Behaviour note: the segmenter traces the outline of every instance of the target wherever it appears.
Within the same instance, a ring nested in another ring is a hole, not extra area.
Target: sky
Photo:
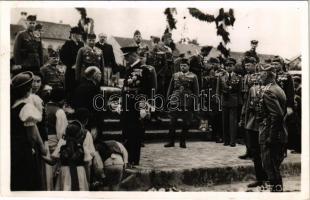
[[[234,26],[227,29],[230,34],[231,43],[227,45],[232,51],[243,52],[250,48],[250,42],[253,38],[259,41],[257,52],[259,53],[279,55],[289,59],[300,54],[302,46],[302,21],[301,8],[296,6],[282,6],[280,5],[276,7],[233,7],[236,20]],[[99,33],[103,32],[111,36],[133,37],[134,30],[139,29],[144,39],[149,39],[151,35],[161,36],[165,29],[167,24],[164,12],[165,7],[160,8],[156,7],[152,8],[87,8],[87,15],[95,20],[95,33]],[[173,39],[177,42],[183,36],[198,40],[201,45],[213,45],[215,48],[222,39],[216,35],[216,28],[214,23],[202,22],[192,17],[186,8],[182,7],[178,8],[175,17],[177,21],[177,30],[173,30]],[[20,14],[23,10],[29,14],[36,14],[38,19],[42,21],[59,22],[73,26],[77,24],[80,16],[76,9],[72,8],[11,8],[11,24],[17,23],[20,18]],[[212,8],[202,8],[201,11],[217,15],[219,8],[210,7]],[[229,7],[224,9],[228,11]]]

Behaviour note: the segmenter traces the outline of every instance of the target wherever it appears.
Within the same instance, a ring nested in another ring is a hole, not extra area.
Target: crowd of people
[[[165,116],[170,117],[169,142],[163,146],[167,148],[175,146],[177,122],[180,117],[183,121],[180,136],[180,148],[186,148],[186,135],[194,120],[199,121],[199,129],[211,131],[213,141],[229,147],[236,147],[239,132],[245,132],[243,137],[247,152],[239,159],[253,159],[257,181],[248,187],[257,187],[268,183],[272,191],[283,191],[283,185],[280,170],[281,163],[285,157],[287,148],[301,153],[301,76],[290,76],[282,58],[278,56],[262,61],[255,51],[259,41],[251,41],[251,49],[245,53],[240,64],[234,58],[210,57],[211,46],[203,46],[199,54],[191,56],[179,53],[173,41],[170,33],[165,33],[161,38],[153,36],[151,46],[143,43],[140,30],[135,31],[133,35],[134,43],[122,48],[125,63],[121,66],[116,63],[113,48],[106,40],[108,35],[102,33],[98,35],[100,41],[93,32],[85,34],[79,27],[71,27],[70,38],[58,51],[50,51],[47,60],[43,58],[42,43],[40,33],[42,26],[36,23],[36,16],[30,15],[27,18],[27,29],[18,33],[15,40],[11,71],[11,191],[63,190],[70,191],[85,190],[118,190],[125,168],[132,168],[140,164],[140,154],[145,132],[145,120],[154,120],[160,124]],[[117,82],[122,79],[121,95],[115,110],[119,114],[123,141],[106,140],[101,136],[104,125],[102,118],[104,111],[96,109],[105,103],[94,101],[95,97],[102,93],[101,86],[118,86]],[[165,102],[158,98],[152,104],[148,100],[154,98],[154,93],[164,96]],[[198,101],[202,94],[207,94],[209,101]]]

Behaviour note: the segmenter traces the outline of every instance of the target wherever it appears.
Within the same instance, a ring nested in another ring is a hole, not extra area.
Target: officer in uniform
[[[95,46],[96,35],[94,34],[88,34],[87,37],[87,41],[86,46],[79,49],[76,60],[75,77],[76,81],[79,82],[84,78],[85,80],[85,77],[84,72],[87,67],[91,66],[95,66],[99,68],[102,74],[103,74],[104,62],[103,53],[102,55],[102,50],[96,47]],[[103,80],[101,81],[103,84]],[[103,79],[103,75],[102,78]]]
[[[26,22],[27,24],[27,29],[18,33],[15,40],[13,52],[14,56],[15,65],[19,65],[21,69],[19,70],[22,71],[26,71],[39,72],[40,68],[43,64],[43,55],[42,44],[41,40],[37,40],[34,34],[33,34],[36,24],[36,16],[34,15],[29,15]]]
[[[176,127],[177,119],[180,118],[183,120],[183,124],[182,131],[180,137],[180,148],[186,148],[186,134],[190,127],[193,116],[194,109],[198,104],[197,98],[198,98],[199,89],[197,76],[193,73],[189,71],[189,65],[188,60],[184,58],[181,62],[180,66],[181,72],[174,73],[171,79],[167,94],[167,102],[168,100],[167,108],[169,112],[170,118],[170,128],[169,130],[170,142],[164,146],[167,147],[173,147],[174,145]]]
[[[76,63],[77,54],[79,49],[83,47],[84,45],[81,41],[82,34],[81,33],[80,29],[77,27],[72,27],[70,31],[70,40],[66,41],[59,51],[59,56],[61,61],[65,66],[66,64],[65,81],[65,87],[67,98],[68,103],[71,103],[72,99],[72,95],[75,87],[76,87],[75,78],[75,72],[73,68],[73,67]]]
[[[282,58],[278,56],[274,56],[276,57],[273,57],[272,62],[271,64],[275,67],[277,76],[276,77],[276,81],[279,86],[284,90],[286,96],[287,102],[286,101],[287,107],[287,112],[288,116],[286,121],[288,132],[288,149],[292,149],[294,145],[292,144],[295,136],[296,131],[294,125],[295,127],[295,122],[293,113],[294,109],[294,94],[295,96],[293,80],[291,75],[287,72],[286,71],[284,64],[284,62]]]
[[[251,48],[250,50],[245,52],[244,57],[254,57],[256,59],[256,63],[259,63],[260,61],[260,60],[257,54],[256,49],[258,45],[258,41],[256,40],[251,40]]]
[[[204,107],[204,111],[206,107],[207,109],[206,113],[212,128],[212,139],[217,142],[222,142],[222,139],[221,120],[220,109],[221,111],[220,98],[216,95],[216,91],[219,77],[217,72],[220,67],[220,63],[218,58],[212,57],[209,59],[205,56],[203,61],[204,65],[204,70],[202,76],[202,82],[201,95],[203,91],[205,95],[206,93],[207,101],[202,102]]]
[[[250,89],[253,85],[258,83],[258,73],[256,73],[256,59],[253,57],[245,57],[243,61],[245,68],[246,74],[243,76],[242,81],[242,92],[243,102],[247,102],[248,100],[249,91]],[[239,156],[240,159],[246,159],[251,158],[251,154],[249,146],[249,138],[247,134],[248,133],[245,133],[245,137],[246,153],[243,155]],[[243,119],[246,112],[247,112],[247,108],[246,104],[243,104],[241,111],[241,119],[239,125],[243,128],[245,128]]]
[[[226,68],[226,72],[220,77],[218,84],[218,92],[221,97],[223,110],[222,116],[223,124],[223,133],[224,145],[226,146],[230,145],[232,147],[236,147],[236,138],[238,123],[238,106],[242,105],[241,86],[241,76],[236,74],[234,70],[236,64],[236,60],[232,58],[228,58],[225,64]]]
[[[124,81],[124,85],[122,91],[122,111],[121,116],[122,134],[124,139],[124,143],[129,155],[128,161],[131,166],[135,165],[139,165],[140,158],[141,144],[145,130],[143,120],[146,116],[148,104],[147,102],[151,95],[152,91],[156,86],[155,78],[156,76],[153,66],[143,65],[137,51],[139,47],[135,46],[130,47],[125,47],[121,48],[124,54],[126,63],[126,72]]]
[[[260,96],[259,105],[258,117],[259,123],[259,142],[261,151],[261,155],[263,168],[267,174],[268,180],[267,184],[272,192],[279,192],[283,191],[283,186],[282,179],[280,171],[280,166],[286,155],[287,131],[285,125],[285,119],[287,114],[287,110],[286,105],[287,101],[285,93],[281,87],[277,84],[275,78],[276,78],[275,67],[267,64],[261,69],[262,71],[260,76],[262,82],[264,86],[263,90]]]
[[[252,83],[249,86],[248,92],[242,108],[240,123],[245,129],[247,154],[243,156],[239,156],[239,158],[244,159],[251,157],[254,163],[254,167],[256,176],[256,181],[248,185],[248,187],[253,187],[262,186],[267,179],[267,175],[263,169],[262,164],[260,148],[258,139],[259,137],[259,128],[258,113],[260,104],[259,100],[262,93],[263,87],[260,82],[259,73],[255,73],[255,65],[246,63],[251,61],[245,60],[247,70],[249,74],[247,75],[251,76]]]

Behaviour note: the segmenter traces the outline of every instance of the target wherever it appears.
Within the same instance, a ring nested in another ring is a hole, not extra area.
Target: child
[[[57,180],[55,190],[58,191],[87,191],[89,188],[86,173],[84,166],[85,164],[84,160],[85,152],[83,145],[84,141],[85,141],[86,133],[81,123],[77,121],[73,121],[67,126],[65,134],[64,139],[60,139],[59,143],[50,158],[46,157],[42,157],[46,160],[46,162],[53,165],[58,161],[60,161],[60,171]]]

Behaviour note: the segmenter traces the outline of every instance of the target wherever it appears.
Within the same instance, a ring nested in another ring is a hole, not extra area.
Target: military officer
[[[250,50],[245,52],[244,57],[254,57],[256,59],[256,63],[259,63],[260,61],[260,60],[257,54],[256,49],[258,45],[258,41],[256,40],[251,40],[251,48]]]
[[[226,146],[230,145],[232,147],[236,147],[236,138],[238,122],[238,107],[242,104],[241,87],[241,76],[236,74],[234,70],[236,64],[236,60],[232,58],[228,58],[225,63],[226,71],[220,78],[218,85],[218,94],[221,96],[223,112],[222,114],[223,126],[223,133],[224,145]]]
[[[63,64],[66,65],[65,80],[65,87],[67,98],[68,103],[72,103],[72,98],[73,92],[76,86],[75,79],[75,72],[73,68],[73,67],[76,63],[77,53],[78,55],[78,50],[84,46],[84,45],[81,41],[82,34],[79,28],[77,27],[72,27],[70,31],[70,40],[66,41],[64,44],[61,48],[59,52],[60,59]]]
[[[126,63],[126,72],[124,81],[124,85],[122,91],[122,111],[121,115],[122,133],[124,139],[124,143],[129,155],[129,162],[130,166],[139,165],[140,159],[141,144],[145,130],[143,120],[146,116],[147,111],[148,100],[152,94],[152,89],[156,89],[156,76],[153,66],[143,65],[137,51],[139,47],[135,46],[121,48],[124,54]]]
[[[260,149],[258,138],[259,138],[259,129],[258,112],[260,104],[259,100],[262,93],[263,87],[260,82],[259,73],[254,74],[248,74],[252,76],[253,84],[250,85],[246,99],[243,104],[241,116],[240,123],[244,127],[246,136],[246,145],[247,151],[245,155],[238,157],[242,159],[252,158],[254,165],[256,180],[255,182],[249,184],[248,187],[253,187],[262,186],[267,179],[267,175],[263,169],[262,164]],[[246,68],[248,72],[253,73],[255,70],[255,66],[246,64]],[[249,60],[245,60],[245,63],[249,62]]]
[[[253,85],[258,83],[258,73],[256,73],[256,59],[253,57],[245,57],[243,61],[245,68],[246,74],[243,76],[242,81],[242,92],[243,102],[247,102],[248,100],[249,91],[250,89]],[[240,159],[246,159],[251,158],[251,154],[249,146],[249,138],[246,132],[245,133],[245,137],[246,153],[243,155],[239,156]],[[247,107],[246,104],[243,104],[241,111],[241,119],[239,125],[243,128],[245,128],[244,126],[244,122],[242,119],[244,116],[247,110],[246,111]]]
[[[204,70],[202,76],[202,82],[201,95],[203,91],[205,93],[207,97],[207,101],[202,102],[200,102],[204,104],[204,108],[207,108],[207,111],[203,110],[204,113],[206,113],[212,128],[212,139],[217,142],[222,142],[222,136],[221,123],[220,123],[222,119],[220,114],[221,110],[220,99],[216,94],[217,85],[219,77],[218,75],[218,71],[220,67],[220,63],[218,58],[212,57],[209,59],[205,56],[203,61],[204,65]]]
[[[286,122],[288,133],[288,147],[289,149],[293,149],[293,139],[295,135],[296,131],[295,125],[296,123],[294,119],[294,113],[293,115],[294,105],[294,94],[295,96],[293,80],[291,75],[287,72],[285,68],[283,59],[279,56],[275,56],[272,60],[272,64],[276,69],[277,74],[276,79],[277,84],[284,90],[286,96],[287,102],[286,101],[287,107],[287,112],[288,116]]]
[[[171,79],[167,94],[167,102],[168,100],[167,108],[169,112],[170,118],[170,128],[169,130],[170,142],[165,145],[165,147],[173,147],[175,138],[176,124],[178,118],[181,118],[183,121],[182,126],[183,124],[182,131],[180,137],[180,148],[186,148],[186,134],[190,127],[193,116],[193,111],[194,113],[195,108],[198,104],[197,98],[198,98],[199,89],[197,76],[193,73],[189,71],[189,64],[188,59],[183,58],[180,65],[181,72],[174,73]]]
[[[33,33],[36,25],[36,16],[34,15],[30,15],[27,17],[26,26],[27,24],[27,29],[18,33],[15,40],[13,52],[14,56],[15,65],[19,65],[21,69],[21,71],[26,71],[39,72],[40,68],[43,64],[43,55],[42,44],[41,40],[37,40],[37,39]]]
[[[138,50],[137,51],[138,55],[143,56],[141,57],[146,57],[145,53],[146,54],[149,50],[149,48],[142,40],[142,36],[140,31],[138,30],[137,29],[134,33],[134,38],[133,36],[134,41],[134,45],[138,46]]]
[[[95,46],[96,35],[94,34],[88,34],[87,37],[86,45],[78,50],[77,58],[76,59],[75,78],[77,82],[80,82],[82,78],[86,79],[85,78],[84,72],[87,67],[91,66],[95,66],[99,68],[102,74],[103,74],[104,62],[103,53],[102,55],[102,50],[96,47]],[[103,84],[103,80],[102,79],[102,82]],[[102,78],[103,79],[103,75]]]
[[[261,70],[262,70],[260,77],[262,82],[264,86],[259,103],[260,103],[258,112],[259,128],[259,141],[263,168],[267,174],[268,180],[267,184],[272,192],[279,192],[283,191],[283,186],[282,179],[280,171],[280,166],[286,155],[287,131],[285,125],[285,120],[287,113],[286,105],[287,101],[285,93],[281,87],[276,83],[276,73],[274,65],[270,65],[266,64]]]

